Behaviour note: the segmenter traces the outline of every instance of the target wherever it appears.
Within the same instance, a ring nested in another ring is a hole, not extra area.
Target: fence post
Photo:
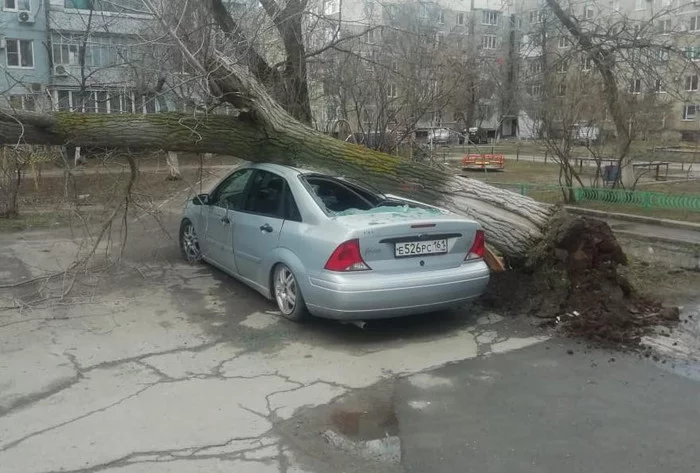
[[[642,199],[642,203],[644,208],[648,209],[651,208],[651,193],[649,192],[643,192]]]

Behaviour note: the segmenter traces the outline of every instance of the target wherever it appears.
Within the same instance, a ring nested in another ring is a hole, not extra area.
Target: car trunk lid
[[[455,267],[462,264],[475,238],[476,232],[480,227],[476,222],[465,220],[438,209],[426,209],[396,206],[398,207],[380,207],[365,211],[348,211],[337,214],[335,220],[351,230],[351,237],[359,240],[361,256],[373,271],[391,273],[411,271],[418,272]]]

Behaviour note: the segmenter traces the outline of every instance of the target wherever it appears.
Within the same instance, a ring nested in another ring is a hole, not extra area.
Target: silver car
[[[441,209],[397,196],[381,194],[353,181],[280,165],[258,164],[237,168],[220,181],[209,194],[198,195],[187,203],[180,228],[180,246],[184,257],[190,261],[205,260],[277,302],[281,314],[292,320],[300,320],[308,314],[342,320],[364,320],[427,312],[451,307],[477,297],[484,291],[489,279],[489,270],[483,259],[484,234],[478,223]]]

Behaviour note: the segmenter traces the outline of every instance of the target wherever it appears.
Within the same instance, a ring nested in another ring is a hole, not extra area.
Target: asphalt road
[[[89,472],[128,473],[254,472],[321,473],[512,471],[690,472],[697,468],[700,385],[691,377],[700,372],[693,361],[671,372],[672,360],[664,365],[551,339],[522,318],[508,318],[470,306],[455,311],[374,323],[365,329],[318,320],[301,326],[282,319],[267,300],[209,266],[182,263],[172,238],[180,217],[166,206],[160,226],[145,218],[129,226],[130,244],[118,265],[0,290],[0,472],[5,473]],[[86,250],[68,229],[16,234],[0,234],[0,286],[58,271]],[[682,353],[690,359],[699,354],[695,351]]]

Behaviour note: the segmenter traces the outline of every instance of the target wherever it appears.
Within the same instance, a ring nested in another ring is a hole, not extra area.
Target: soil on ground
[[[638,348],[642,337],[659,325],[670,326],[679,321],[679,308],[665,307],[650,295],[637,291],[619,269],[629,263],[609,226],[603,221],[586,217],[576,217],[563,213],[554,222],[547,236],[534,250],[528,261],[521,269],[495,274],[482,302],[489,307],[514,314],[527,314],[542,320],[542,325],[549,325],[570,336],[581,337],[601,345],[628,348]]]

